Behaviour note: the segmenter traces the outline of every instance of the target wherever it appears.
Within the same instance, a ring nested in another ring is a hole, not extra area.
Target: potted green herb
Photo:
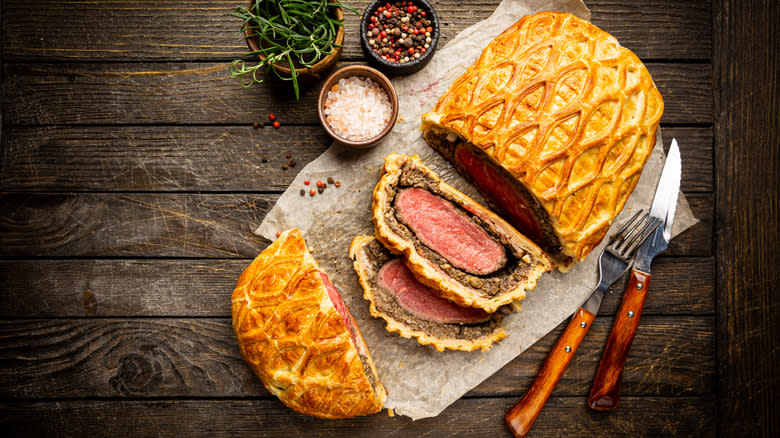
[[[357,13],[353,8],[322,0],[251,0],[247,7],[239,6],[232,15],[243,20],[240,32],[246,39],[251,51],[244,56],[257,56],[259,63],[251,64],[242,59],[236,59],[230,65],[231,76],[240,79],[243,86],[248,87],[255,83],[261,82],[271,69],[279,78],[292,82],[296,98],[300,99],[299,82],[298,78],[302,75],[319,77],[319,74],[333,65],[340,55],[344,39],[343,16],[342,7]]]

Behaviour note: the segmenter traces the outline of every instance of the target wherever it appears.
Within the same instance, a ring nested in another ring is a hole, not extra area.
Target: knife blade
[[[589,407],[595,410],[611,410],[616,408],[619,404],[622,375],[627,356],[638,326],[651,277],[651,265],[654,257],[667,249],[670,239],[680,184],[681,170],[681,162],[679,149],[676,139],[673,139],[656,191],[649,215],[659,219],[663,222],[646,241],[640,246],[634,259],[631,275],[594,379],[588,402]]]

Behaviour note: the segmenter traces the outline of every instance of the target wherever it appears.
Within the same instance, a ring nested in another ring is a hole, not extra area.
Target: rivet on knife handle
[[[516,437],[524,437],[529,431],[568,365],[595,318],[594,314],[580,308],[575,314],[561,337],[553,348],[532,385],[521,399],[505,416],[505,423]]]
[[[620,398],[620,391],[623,371],[629,350],[638,326],[651,276],[636,270],[632,270],[628,285],[611,331],[593,382],[588,404],[593,410],[612,410],[618,406]]]

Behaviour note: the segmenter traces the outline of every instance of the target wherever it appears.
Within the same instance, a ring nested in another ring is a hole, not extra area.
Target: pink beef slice
[[[508,180],[489,164],[480,159],[470,148],[459,146],[455,152],[455,158],[471,176],[476,184],[483,192],[488,194],[503,210],[507,219],[523,234],[538,244],[542,244],[544,239],[541,227],[534,217],[534,213],[514,187],[513,183]]]
[[[351,315],[342,300],[339,292],[329,279],[328,275],[320,270],[319,273],[324,283],[331,302],[339,314],[340,314],[345,325],[348,328],[353,344],[358,345],[356,341],[356,334]]]
[[[408,188],[399,192],[395,199],[395,206],[401,219],[415,234],[422,243],[443,257],[454,267],[478,275],[487,275],[501,268],[507,261],[504,247],[490,237],[486,231],[470,220],[449,201],[421,188]]]
[[[437,323],[448,323],[472,324],[486,321],[491,315],[481,309],[462,307],[452,302],[435,295],[431,289],[417,281],[411,272],[404,264],[401,259],[395,258],[384,264],[378,274],[378,282],[379,286],[392,293],[396,298],[399,305],[421,319]]]

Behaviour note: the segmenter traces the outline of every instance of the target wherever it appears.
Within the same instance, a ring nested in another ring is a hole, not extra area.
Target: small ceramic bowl
[[[423,55],[416,59],[401,63],[391,62],[383,58],[373,50],[369,42],[369,38],[367,34],[371,16],[376,12],[378,8],[383,6],[388,2],[375,0],[370,3],[366,8],[363,13],[360,25],[360,36],[362,49],[371,64],[385,73],[391,76],[395,76],[408,75],[416,72],[423,68],[432,58],[436,49],[440,33],[440,29],[439,20],[433,7],[427,0],[412,0],[415,5],[421,10],[426,12],[426,18],[431,21],[430,26],[433,30],[429,47]]]
[[[322,125],[327,132],[335,141],[354,148],[368,148],[374,146],[386,136],[392,129],[397,119],[399,107],[397,94],[392,84],[388,78],[378,70],[371,67],[360,65],[352,65],[340,69],[329,76],[324,82],[320,91],[317,104],[319,118]],[[379,134],[371,138],[357,141],[347,139],[337,134],[331,127],[325,118],[324,107],[328,97],[328,93],[339,80],[351,76],[357,76],[366,77],[371,79],[382,87],[387,94],[391,104],[392,112],[389,122]]]
[[[345,31],[342,25],[337,31],[335,42],[337,46],[330,54],[326,56],[316,63],[310,68],[303,67],[295,68],[299,81],[310,85],[321,79],[324,75],[337,61],[340,57],[344,40]],[[251,51],[256,51],[260,49],[260,38],[250,29],[246,29],[244,32],[247,44]],[[286,62],[274,64],[274,69],[279,72],[283,77],[291,77],[291,70]],[[344,18],[342,8],[336,7],[332,9],[332,17],[343,22]],[[247,8],[252,8],[254,1],[250,1]],[[257,55],[261,61],[266,58],[261,55]]]

